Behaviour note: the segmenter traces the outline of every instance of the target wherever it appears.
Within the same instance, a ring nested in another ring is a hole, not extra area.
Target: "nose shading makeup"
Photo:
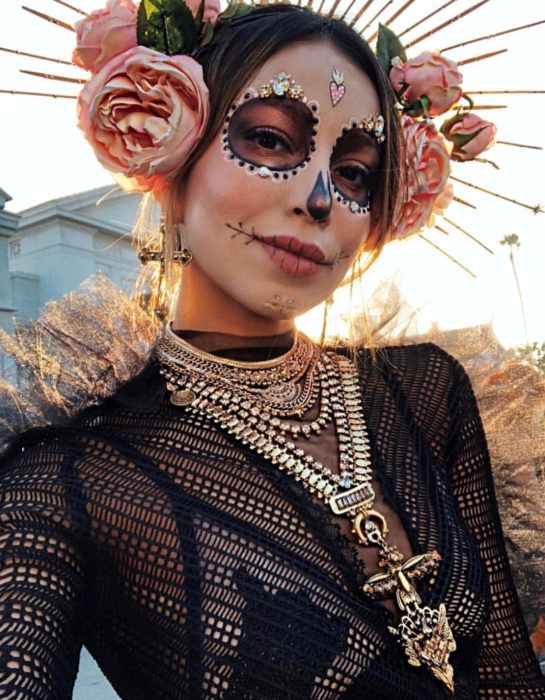
[[[325,182],[321,171],[318,175],[312,190],[307,200],[307,209],[312,218],[318,221],[322,221],[328,218],[331,212],[332,202],[331,197],[329,177],[327,173]]]

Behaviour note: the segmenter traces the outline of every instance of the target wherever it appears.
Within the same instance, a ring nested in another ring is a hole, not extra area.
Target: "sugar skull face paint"
[[[247,90],[239,105],[233,105],[227,117],[222,137],[222,149],[228,159],[244,169],[247,173],[276,181],[285,181],[302,169],[310,162],[312,152],[315,148],[315,140],[319,119],[317,115],[318,108],[315,103],[308,105],[303,101],[287,97],[271,96],[266,98],[256,97],[254,90]]]
[[[368,76],[326,40],[298,42],[279,51],[263,64],[248,83],[257,89],[282,72],[295,76],[310,101],[294,100],[285,96],[255,97],[247,87],[242,91],[230,116],[226,133],[220,132],[189,173],[178,212],[186,243],[193,253],[193,263],[183,272],[187,280],[197,274],[206,279],[242,312],[268,319],[290,319],[328,298],[344,277],[350,265],[369,234],[370,216],[365,207],[374,173],[380,165],[381,149],[375,138],[361,129],[352,130],[352,122],[381,111],[377,94]],[[340,67],[349,88],[334,108],[331,104],[329,85],[333,65]],[[347,201],[354,201],[361,210],[358,215],[336,198],[337,194]],[[226,136],[234,159],[225,158]],[[199,304],[204,304],[204,282],[199,288]],[[260,168],[269,169],[268,177],[257,174]],[[313,111],[311,99],[320,108]],[[254,168],[249,178],[248,167]]]

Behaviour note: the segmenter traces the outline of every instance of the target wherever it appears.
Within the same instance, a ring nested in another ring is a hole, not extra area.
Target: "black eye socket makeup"
[[[354,213],[363,215],[369,213],[370,209],[372,191],[376,176],[375,164],[378,160],[377,144],[373,136],[354,121],[350,126],[344,127],[333,148],[330,163],[331,179],[335,198],[338,202],[347,207]]]
[[[305,102],[287,97],[256,97],[254,91],[248,91],[243,97],[240,104],[232,106],[227,117],[222,136],[222,149],[228,159],[233,161],[249,173],[279,181],[283,181],[296,174],[310,162],[312,151],[316,149],[314,139],[319,121],[317,104]]]

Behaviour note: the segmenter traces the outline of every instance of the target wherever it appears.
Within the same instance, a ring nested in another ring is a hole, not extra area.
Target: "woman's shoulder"
[[[467,374],[459,361],[438,345],[430,342],[425,343],[385,346],[378,348],[359,347],[357,351],[358,361],[363,371],[377,373],[386,378],[394,379],[403,384],[422,389],[431,384],[435,387],[451,391],[458,383],[467,381]]]
[[[29,454],[37,451],[51,455],[77,451],[79,445],[96,435],[101,434],[103,440],[106,433],[102,428],[108,424],[116,424],[118,431],[122,431],[124,422],[130,420],[130,415],[157,412],[164,403],[165,386],[156,363],[152,358],[136,376],[118,387],[114,393],[98,402],[48,424],[31,424],[17,434],[0,440],[0,467],[4,467],[18,455]]]

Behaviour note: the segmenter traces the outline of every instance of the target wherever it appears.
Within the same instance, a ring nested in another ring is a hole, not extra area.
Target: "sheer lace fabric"
[[[391,613],[359,592],[366,575],[352,543],[341,534],[322,505],[314,501],[302,486],[207,422],[172,405],[153,361],[142,374],[96,408],[88,409],[64,429],[38,429],[20,438],[2,460],[0,694],[7,698],[69,698],[81,643],[86,644],[123,700],[158,698],[292,699],[374,698],[444,698],[447,692],[424,671],[410,666],[388,629]],[[374,360],[365,350],[358,357],[374,466],[386,497],[400,517],[415,553],[437,549],[443,557],[437,576],[418,585],[425,603],[445,603],[458,648],[452,657],[457,698],[545,698],[545,685],[528,642],[508,566],[494,497],[486,447],[470,384],[459,364],[435,346],[383,348]]]

